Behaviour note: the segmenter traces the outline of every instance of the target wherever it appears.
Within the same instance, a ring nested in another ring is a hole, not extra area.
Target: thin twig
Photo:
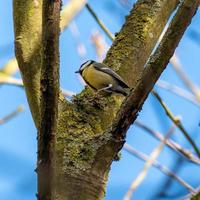
[[[143,168],[136,178],[131,184],[131,185],[128,190],[123,199],[124,200],[130,200],[132,196],[133,193],[136,189],[142,182],[145,178],[147,174],[149,169],[152,165],[163,149],[167,140],[171,135],[174,131],[175,126],[174,128],[174,126],[170,128],[165,137],[163,141],[161,141],[159,145],[153,150],[146,162]]]
[[[183,126],[180,120],[181,119],[179,119],[175,117],[174,116],[167,106],[163,101],[159,95],[156,93],[158,92],[152,91],[153,94],[162,106],[165,111],[167,115],[180,130],[184,135],[192,146],[200,159],[200,152],[198,148],[193,140],[187,132]]]
[[[166,145],[168,146],[177,152],[185,158],[186,158],[190,161],[194,162],[196,164],[200,165],[200,159],[194,155],[193,156],[192,152],[184,148],[180,145],[171,139],[169,139],[166,141]],[[162,141],[164,140],[164,138],[162,134],[156,131],[155,131],[140,121],[136,120],[134,124],[135,125],[143,129],[149,133],[154,137],[159,140]]]
[[[6,84],[18,86],[23,87],[23,83],[21,79],[18,79],[11,76],[0,76],[0,84]]]
[[[17,86],[22,86],[22,80],[20,79],[18,79],[11,76],[16,73],[19,70],[16,59],[14,58],[13,58],[7,62],[0,70],[0,84],[13,84]]]
[[[168,192],[168,190],[171,186],[173,184],[173,180],[169,178],[165,180],[164,179],[162,186],[160,186],[160,190],[156,191],[158,193],[153,196],[154,199],[160,199],[164,197],[170,197],[168,198],[173,197],[170,199],[177,199],[178,196],[180,196],[180,190],[170,195]],[[183,157],[177,157],[173,162],[172,166],[170,166],[171,170],[176,174],[180,171],[183,166],[184,161]]]
[[[96,21],[104,31],[107,35],[112,41],[114,40],[114,36],[112,34],[106,27],[102,21],[101,21],[93,10],[89,5],[87,2],[86,6],[89,11]],[[197,147],[193,141],[187,133],[183,127],[181,123],[179,126],[179,128],[184,134],[194,148],[200,158],[200,153]],[[170,115],[169,117],[173,118],[171,119],[175,119],[175,118],[172,113],[168,110],[170,112],[166,112]],[[161,104],[164,109],[166,109],[166,105],[162,104]],[[157,93],[158,100],[158,98],[161,99],[159,95]],[[176,119],[177,123],[176,125],[177,125],[179,121],[180,123],[180,121]]]
[[[183,200],[199,200],[200,194],[200,188],[199,186],[196,190],[196,192],[194,193],[191,192],[185,196],[180,199]]]
[[[25,111],[24,110],[24,107],[22,106],[18,106],[16,110],[12,112],[0,119],[0,125],[1,125],[7,122],[21,112]]]
[[[182,89],[176,86],[171,85],[167,84],[167,82],[162,81],[158,81],[157,84],[158,86],[166,89],[171,91],[176,94],[177,94],[182,97],[190,101],[196,105],[200,105],[198,101],[195,100],[194,96],[193,96],[189,93],[188,93]],[[89,11],[99,25],[106,34],[111,40],[112,41],[114,41],[114,36],[108,29],[103,22],[99,19],[97,15],[88,3],[87,2],[86,6]],[[183,74],[185,72],[179,73],[183,75],[179,75],[182,77],[183,77],[184,82],[187,83],[188,87],[190,86],[191,90],[196,92],[195,93],[195,94],[200,94],[200,93],[196,93],[200,91],[191,83],[191,82],[187,77],[187,76]],[[177,55],[175,61],[175,53],[174,55],[170,61],[176,70],[180,69],[181,66],[180,65],[177,61]],[[161,40],[164,35],[165,31],[164,30],[161,36],[160,35],[159,41],[161,41]],[[169,26],[166,26],[166,30],[167,28]]]
[[[66,97],[71,97],[77,94],[73,92],[65,89],[62,89],[62,94]]]
[[[3,80],[2,81],[0,76],[0,84],[6,84],[16,86],[24,87],[23,84],[22,79],[19,79],[15,78],[8,76],[10,77],[5,77],[7,78]],[[65,97],[71,97],[75,95],[77,94],[72,91],[67,90],[65,89],[61,89],[62,93]]]
[[[113,34],[109,31],[105,25],[99,18],[91,7],[88,3],[86,3],[86,7],[91,14],[95,20],[106,34],[113,42],[114,38]]]
[[[163,173],[179,182],[180,184],[188,190],[193,193],[195,192],[195,189],[179,177],[169,169],[165,166],[160,163],[160,162],[156,160],[152,163],[152,167],[153,166],[159,170]],[[127,144],[125,144],[124,147],[125,150],[132,155],[133,155],[142,160],[146,162],[148,161],[149,157],[149,156],[135,149],[131,146]]]
[[[102,34],[97,30],[96,30],[92,32],[91,37],[92,44],[93,44],[99,61],[102,62],[102,61],[105,57],[107,51],[109,47],[109,46],[106,42],[104,37],[103,34]]]
[[[87,1],[88,0],[71,0],[64,6],[61,12],[61,14],[60,19],[61,17],[60,23],[60,27],[62,33],[66,28],[67,28],[70,23],[76,16],[76,15],[80,13],[80,12],[84,7]],[[0,70],[0,72],[3,72],[7,74],[7,75],[11,75],[17,71],[19,69],[18,66],[16,58],[11,58]]]
[[[139,111],[141,110],[142,106],[148,95],[152,90],[155,84],[159,78],[161,74],[166,67],[169,61],[181,39],[185,31],[190,23],[192,18],[196,12],[198,8],[200,0],[195,0],[191,2],[190,0],[182,1],[168,28],[164,36],[159,45],[153,54],[148,61],[136,85],[125,100],[118,113],[114,123],[113,124],[111,133],[116,137],[124,137],[126,132],[130,126],[135,120]]]
[[[172,58],[171,57],[170,62],[178,75],[183,82],[187,87],[195,96],[197,101],[200,102],[200,89],[192,82],[184,71],[182,66],[176,54],[174,54]]]
[[[16,59],[14,58],[10,59],[0,70],[0,73],[2,73],[8,76],[10,76],[17,72],[19,70]]]
[[[80,12],[84,7],[87,1],[88,0],[70,0],[68,4],[64,6],[63,10],[61,12],[61,19],[60,24],[61,32],[68,27],[69,23],[74,19],[76,15],[80,13]]]
[[[195,105],[199,107],[200,106],[200,102],[197,101],[195,96],[189,92],[177,86],[162,80],[159,80],[156,84],[157,86],[161,88],[169,91],[189,101]]]

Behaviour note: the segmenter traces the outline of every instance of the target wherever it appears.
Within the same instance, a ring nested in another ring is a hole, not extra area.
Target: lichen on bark
[[[54,193],[56,200],[69,199],[86,199],[102,199],[105,193],[105,187],[110,166],[114,158],[124,143],[123,138],[119,139],[110,134],[109,131],[121,105],[124,98],[118,95],[106,96],[99,96],[87,89],[75,97],[72,102],[66,102],[61,95],[59,103],[58,122],[55,149],[55,169],[56,173]],[[133,87],[137,84],[137,81],[140,77],[143,67],[152,51],[166,23],[179,1],[175,0],[168,1],[166,0],[139,0],[134,6],[129,16],[126,17],[125,23],[120,31],[116,36],[114,43],[108,52],[104,63],[116,71]],[[40,120],[40,113],[39,108],[40,104],[39,99],[41,59],[40,48],[41,50],[41,0],[36,8],[32,0],[14,0],[14,20],[15,26],[16,56],[19,64],[33,117],[37,125]],[[28,54],[23,54],[25,50]],[[32,39],[29,35],[33,35]]]
[[[42,0],[33,1],[27,0],[13,0],[13,17],[14,21],[15,43],[15,53],[20,70],[25,88],[26,93],[33,119],[37,127],[40,120],[39,102],[40,94],[40,81],[41,59],[41,42],[42,20]]]
[[[124,98],[117,95],[100,97],[89,90],[86,90],[75,97],[70,105],[68,102],[60,112],[57,140],[57,159],[57,166],[61,172],[60,175],[66,177],[70,180],[74,178],[74,184],[79,174],[84,177],[89,177],[90,181],[103,182],[105,185],[111,162],[124,143],[124,140],[114,139],[112,135],[108,133]],[[120,33],[116,35],[115,41],[110,49],[104,62],[118,72],[124,79],[128,80],[129,84],[133,87],[139,77],[144,65],[157,41],[171,13],[172,13],[179,1],[171,1],[168,5],[168,1],[138,1],[129,15],[126,19],[126,21]],[[64,183],[61,181],[62,177],[60,177],[61,184],[57,184],[64,190]],[[103,187],[100,183],[99,188],[100,193]],[[103,195],[101,195],[96,199],[101,199]],[[149,29],[151,34],[149,35],[147,31]],[[78,188],[85,188],[79,185]],[[80,195],[79,199],[84,199]],[[95,181],[94,177],[98,177]],[[103,188],[103,193],[106,191]]]

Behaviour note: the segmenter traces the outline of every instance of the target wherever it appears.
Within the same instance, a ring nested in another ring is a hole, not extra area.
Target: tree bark
[[[26,93],[32,115],[37,128],[39,127],[40,115],[39,101],[40,95],[40,85],[41,55],[41,42],[42,20],[42,0],[35,0],[37,1],[29,0],[13,0],[13,11],[15,40],[15,53],[22,77],[25,88]]]
[[[119,118],[121,111],[119,111],[124,98],[120,96],[104,96],[100,97],[95,95],[89,90],[85,90],[74,98],[72,103],[67,102],[61,95],[58,104],[58,121],[53,152],[55,160],[53,166],[55,170],[53,180],[55,180],[53,191],[53,199],[60,200],[70,199],[79,200],[98,200],[102,199],[105,194],[105,187],[111,163],[118,152],[122,147],[125,142],[120,129],[116,129],[116,122]],[[111,67],[116,71],[128,82],[131,87],[135,89],[127,99],[125,103],[132,98],[139,100],[140,104],[134,108],[134,115],[128,116],[131,120],[127,122],[128,127],[137,114],[155,81],[160,75],[163,69],[158,72],[148,88],[142,94],[141,87],[144,82],[144,77],[153,72],[157,72],[155,68],[149,68],[144,70],[144,66],[157,42],[159,37],[171,14],[178,5],[179,0],[151,0],[139,0],[134,6],[129,16],[126,17],[126,21],[121,30],[116,36],[114,43],[108,52],[104,63]],[[30,41],[30,33],[37,35],[40,42],[41,26],[41,16],[37,18],[40,22],[40,31],[38,27],[33,28],[31,17],[35,15],[36,9],[33,2],[42,2],[29,0],[14,0],[14,19],[16,46],[16,53],[23,79],[33,116],[38,125],[39,116],[39,108],[40,104],[39,100],[40,94],[39,90],[40,84],[41,54],[31,49],[29,56],[23,56],[24,49],[27,49],[27,41]],[[32,72],[33,68],[37,74],[37,79],[30,85],[27,81],[33,78]],[[33,41],[35,49],[41,50],[41,43]],[[33,65],[34,61],[32,60],[36,55],[39,56],[37,65]],[[23,18],[22,16],[27,16],[29,10],[33,10],[33,14]],[[188,7],[196,5],[197,0],[191,3]],[[32,91],[33,85],[37,88]],[[25,29],[17,27],[27,27]],[[127,129],[124,130],[124,135]]]
[[[61,4],[60,0],[55,1],[43,0],[42,31],[42,61],[41,76],[40,89],[41,97],[40,108],[41,118],[38,136],[38,164],[37,168],[38,178],[38,200],[49,200],[54,199],[54,193],[53,195],[55,173],[54,170],[54,158],[55,138],[57,127],[58,107],[59,85],[59,50],[60,18],[60,10]]]
[[[61,171],[58,175],[57,191],[56,196],[58,200],[67,199],[102,199],[105,194],[105,187],[111,163],[118,152],[122,147],[124,143],[123,139],[114,138],[110,131],[115,118],[124,98],[119,96],[103,97],[100,98],[93,95],[89,89],[74,97],[73,103],[66,105],[59,110],[59,117],[56,155],[57,171]],[[179,1],[150,1],[138,1],[133,8],[119,34],[117,34],[114,43],[108,53],[104,63],[116,70],[133,88],[139,78],[150,55],[170,15],[176,7]],[[93,185],[93,188],[87,188]]]

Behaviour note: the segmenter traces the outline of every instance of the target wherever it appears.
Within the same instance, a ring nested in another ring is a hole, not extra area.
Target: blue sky
[[[0,200],[31,200],[36,199],[36,175],[34,171],[36,163],[36,130],[33,123],[23,89],[13,86],[8,86],[4,85],[0,87],[0,118],[12,111],[19,105],[23,105],[26,110],[5,124],[0,126],[0,133],[1,137],[0,144]],[[97,59],[96,53],[91,43],[91,31],[98,30],[104,36],[106,44],[111,45],[111,41],[107,38],[85,8],[75,19],[74,22],[78,28],[79,34],[78,38],[74,38],[70,28],[64,31],[61,35],[60,39],[61,67],[60,71],[61,87],[79,93],[83,88],[75,72],[83,61],[89,59]],[[108,183],[106,200],[121,200],[126,192],[133,179],[134,179],[143,167],[144,163],[122,149],[122,156],[121,160],[112,164]],[[200,46],[200,32],[199,28],[200,12],[197,13],[181,41],[176,51],[184,70],[196,85],[200,86],[199,72],[200,56],[199,58]],[[199,137],[200,127],[199,128],[200,116],[199,107],[195,106],[191,103],[164,90],[156,87],[163,98],[174,114],[180,116],[185,127],[192,136],[195,136],[195,141],[199,141]],[[12,0],[0,1],[0,67],[4,65],[8,60],[14,57],[12,10]],[[113,34],[119,31],[129,10],[129,6],[122,6],[119,1],[113,0],[108,1],[104,0],[100,1],[91,0],[90,4],[109,29]],[[139,115],[138,119],[152,128],[165,134],[171,125],[170,121],[166,116],[163,110],[153,96],[150,95],[144,105],[142,110]],[[166,176],[156,169],[151,168],[145,180],[138,188],[134,194],[134,199],[147,200],[159,198],[154,196],[161,190],[166,179]],[[139,128],[133,125],[128,131],[127,142],[137,149],[148,154],[154,149],[158,142],[149,135]],[[177,174],[194,187],[197,187],[200,183],[196,174],[200,173],[200,167],[186,161],[184,161]],[[180,156],[170,150],[166,147],[157,160],[172,169],[176,161]],[[170,64],[162,75],[160,79],[174,84],[187,90],[187,89],[179,78]],[[187,190],[173,180],[173,184],[167,190],[170,195],[178,195],[178,197],[187,194]],[[191,147],[182,135],[180,131],[176,130],[172,138],[183,146],[191,150]],[[86,53],[84,57],[80,57],[77,52],[77,43],[81,42],[86,47]],[[167,197],[161,199],[177,199],[174,197],[171,198]],[[19,72],[15,77],[20,77]]]

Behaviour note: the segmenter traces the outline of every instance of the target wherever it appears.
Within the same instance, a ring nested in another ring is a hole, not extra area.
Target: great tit
[[[105,65],[101,63],[96,62],[92,60],[88,60],[81,65],[78,71],[74,72],[77,73],[79,73],[83,78],[87,85],[88,85],[95,90],[100,91],[105,91],[111,93],[119,93],[125,96],[129,93],[129,87],[121,77],[115,72],[111,69],[109,68]]]

